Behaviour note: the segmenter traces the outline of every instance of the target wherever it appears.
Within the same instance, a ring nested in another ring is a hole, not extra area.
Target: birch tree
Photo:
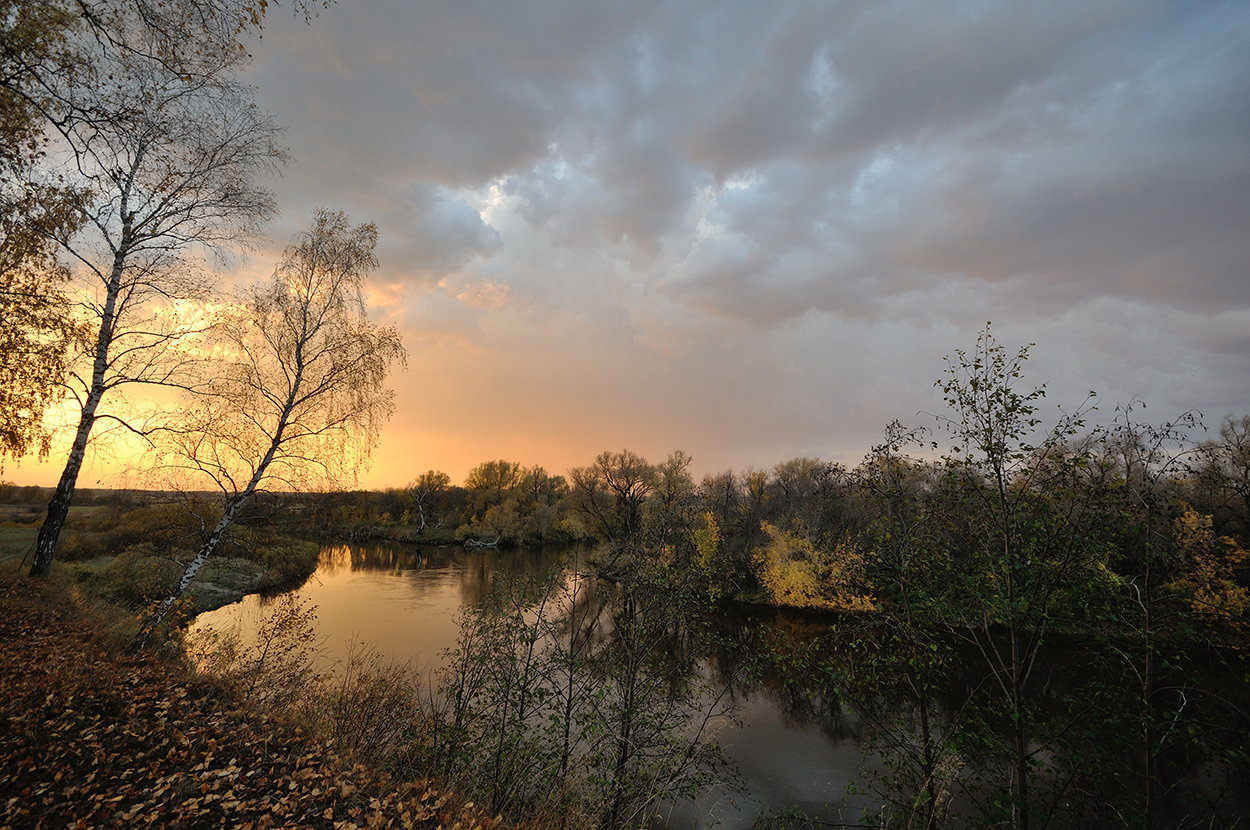
[[[37,99],[50,139],[41,168],[45,180],[63,182],[79,194],[72,220],[49,231],[78,278],[70,295],[91,333],[68,378],[67,392],[78,406],[77,424],[62,473],[37,540],[31,576],[47,575],[93,431],[102,419],[134,432],[147,431],[120,395],[132,385],[178,386],[189,364],[182,343],[193,328],[171,312],[205,303],[211,295],[202,253],[223,253],[256,239],[261,225],[276,209],[271,195],[257,183],[280,168],[286,157],[278,129],[254,103],[251,89],[237,78],[248,57],[234,42],[208,37],[183,49],[195,60],[169,62],[165,32],[152,28],[132,6],[123,5],[104,25],[125,47],[100,48],[87,66],[74,73],[39,76],[44,91]]]
[[[376,445],[382,425],[393,411],[393,393],[384,386],[390,367],[406,360],[398,330],[369,322],[362,295],[365,276],[378,265],[373,253],[378,233],[372,223],[352,227],[344,213],[317,210],[312,226],[288,247],[271,281],[248,290],[238,303],[235,314],[212,333],[212,382],[184,396],[183,428],[161,434],[155,446],[153,462],[189,487],[209,485],[221,495],[222,513],[172,592],[145,621],[134,645],[139,650],[226,536],[233,522],[260,488],[293,489],[332,484],[346,476],[353,479]]]
[[[105,144],[119,146],[110,128],[163,96],[159,93],[145,104],[137,94],[116,94],[119,90],[142,91],[133,68],[143,66],[169,79],[213,81],[247,58],[243,38],[261,28],[267,12],[282,5],[278,0],[0,0],[0,461],[36,452],[42,457],[49,455],[51,433],[44,422],[44,410],[60,400],[68,362],[94,333],[75,312],[67,294],[68,268],[59,260],[57,239],[70,237],[93,216],[93,201],[79,199],[98,184],[91,163],[83,165],[85,143]],[[330,0],[289,0],[290,10],[308,20]],[[58,522],[47,523],[52,542]]]

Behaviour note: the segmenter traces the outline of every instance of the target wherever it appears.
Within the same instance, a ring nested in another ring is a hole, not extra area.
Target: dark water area
[[[700,670],[713,680],[727,685],[733,716],[715,735],[742,779],[741,790],[714,788],[695,800],[666,805],[659,827],[695,828],[711,822],[735,830],[752,827],[760,815],[795,809],[818,824],[785,826],[878,826],[884,818],[901,816],[886,794],[892,782],[904,782],[920,746],[914,677],[890,666],[891,635],[870,616],[843,617],[740,606],[723,606],[700,646]],[[457,644],[461,611],[511,583],[545,584],[578,564],[586,551],[427,548],[390,544],[339,544],[323,547],[319,569],[294,595],[315,605],[326,660],[343,660],[355,644],[367,644],[386,657],[411,664],[431,678],[446,665],[446,652]],[[1133,789],[1141,767],[1130,732],[1132,711],[1115,714],[1123,688],[1132,687],[1132,664],[1108,665],[1108,654],[1127,649],[1085,638],[1051,636],[1038,656],[1039,718],[1070,719],[1086,738],[1098,741],[1097,780],[1067,774],[1064,761],[1048,746],[1035,746],[1041,792],[1053,800],[1051,826],[1123,826],[1111,807],[1104,814],[1083,805],[1091,787]],[[942,805],[951,818],[947,826],[989,826],[996,809],[988,801],[1007,791],[1010,772],[990,749],[993,735],[1011,731],[1005,707],[995,708],[993,678],[972,646],[953,635],[942,680],[930,688],[930,730],[958,749],[937,765],[949,784]],[[1176,747],[1160,754],[1170,789],[1155,805],[1156,826],[1228,826],[1227,817],[1250,816],[1236,740],[1223,733],[1246,722],[1198,699],[1204,695],[1246,710],[1246,679],[1213,657],[1202,687],[1158,700],[1163,711],[1205,706],[1221,720],[1206,745],[1177,734]],[[200,616],[195,625],[255,632],[276,599],[250,596],[241,602]],[[1234,752],[1223,760],[1201,754],[1215,743]],[[973,718],[970,701],[982,701]]]

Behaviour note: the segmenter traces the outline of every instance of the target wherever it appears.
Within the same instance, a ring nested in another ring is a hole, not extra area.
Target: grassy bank
[[[75,581],[87,593],[128,607],[136,612],[167,596],[198,549],[196,527],[179,504],[158,504],[129,507],[113,505],[74,508],[53,564],[60,578]],[[297,586],[315,571],[320,556],[318,543],[290,536],[269,525],[242,529],[237,538],[212,557],[188,588],[185,613],[191,615],[236,602],[247,594]],[[25,523],[12,516],[0,523],[0,564],[23,573],[28,566],[42,518],[42,513]]]
[[[231,690],[193,674],[181,660],[163,661],[150,656],[128,657],[121,654],[128,632],[126,616],[102,604],[85,600],[70,585],[3,574],[0,578],[0,788],[0,827],[155,827],[212,828],[317,827],[491,828],[503,825],[429,780],[400,782],[339,755],[333,745],[275,717],[243,706]]]

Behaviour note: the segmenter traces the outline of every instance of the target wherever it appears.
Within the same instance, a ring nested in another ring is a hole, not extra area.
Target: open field
[[[29,523],[38,521],[46,513],[46,504],[41,503],[37,504],[0,504],[0,523],[14,522]],[[99,505],[70,506],[69,513],[70,517],[87,515],[99,509]]]

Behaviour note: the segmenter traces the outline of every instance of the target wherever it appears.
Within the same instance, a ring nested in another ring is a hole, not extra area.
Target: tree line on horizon
[[[292,496],[322,532],[359,539],[386,539],[415,543],[510,547],[601,541],[610,559],[633,554],[675,558],[705,573],[717,595],[762,598],[784,605],[842,610],[861,605],[850,585],[871,586],[862,542],[890,498],[912,510],[927,509],[926,521],[953,520],[935,511],[970,471],[956,452],[939,459],[905,452],[933,448],[924,431],[892,423],[884,440],[855,467],[799,456],[766,469],[728,470],[695,480],[689,472],[691,457],[679,449],[656,465],[630,450],[602,452],[591,465],[571,469],[566,477],[503,459],[483,462],[469,471],[462,485],[453,485],[449,474],[430,469],[405,487]],[[1160,427],[1136,421],[1141,403],[1120,409],[1116,421],[1045,450],[1081,460],[1081,486],[1124,501],[1122,516],[1105,515],[1106,521],[1131,518],[1131,507],[1152,512],[1151,542],[1202,560],[1204,595],[1234,611],[1245,604],[1247,532],[1250,528],[1250,416],[1223,418],[1217,437],[1193,439],[1203,428],[1194,414]]]

